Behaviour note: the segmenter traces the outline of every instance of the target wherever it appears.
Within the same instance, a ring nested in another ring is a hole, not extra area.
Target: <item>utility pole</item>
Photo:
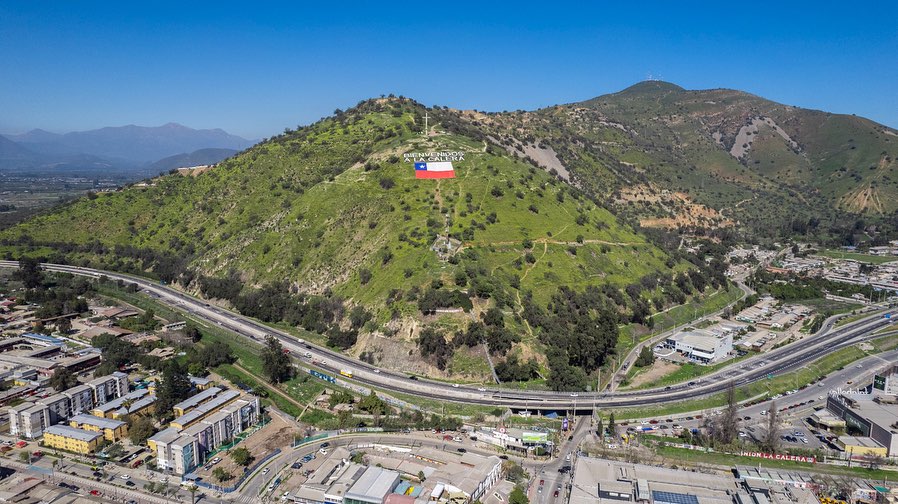
[[[425,117],[424,115],[425,122],[425,126],[424,130],[422,134],[425,136],[427,136],[428,132],[428,124],[429,116],[427,112],[425,110]]]

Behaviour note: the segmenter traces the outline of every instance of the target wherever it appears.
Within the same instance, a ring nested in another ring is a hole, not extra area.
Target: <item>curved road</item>
[[[285,332],[262,324],[252,319],[212,305],[178,290],[146,279],[126,274],[73,266],[46,263],[41,266],[47,270],[97,278],[102,276],[135,284],[158,301],[207,323],[216,325],[260,342],[268,335],[274,336],[295,356],[310,354],[316,365],[338,375],[340,369],[352,369],[355,381],[385,390],[444,401],[507,407],[514,409],[558,410],[645,406],[691,399],[724,391],[731,381],[740,386],[797,369],[837,349],[871,338],[872,334],[897,319],[885,319],[883,313],[898,313],[894,311],[881,311],[834,330],[825,330],[791,344],[745,360],[699,379],[691,385],[680,385],[664,388],[612,393],[575,393],[544,391],[519,391],[476,388],[418,379],[380,369],[324,347],[313,345]],[[16,261],[0,261],[0,267],[18,268]]]

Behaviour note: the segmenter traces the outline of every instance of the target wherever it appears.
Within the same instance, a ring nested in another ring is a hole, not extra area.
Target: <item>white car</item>
[[[459,388],[459,384],[455,383],[453,383],[452,386],[454,388]]]
[[[321,448],[320,450],[319,448],[319,453],[323,455],[327,455],[327,450],[323,448]]]
[[[376,374],[380,374],[381,370],[380,372],[380,369],[374,369],[373,373],[374,372]]]
[[[271,469],[267,467],[262,470],[261,474],[267,474],[270,470]]]
[[[482,392],[486,392],[486,388],[482,387],[480,387],[479,386],[478,391]]]
[[[123,480],[128,480],[132,477],[128,474],[123,474],[119,477]]]

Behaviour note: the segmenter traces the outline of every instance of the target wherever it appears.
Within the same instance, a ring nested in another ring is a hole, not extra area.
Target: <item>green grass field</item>
[[[829,249],[818,252],[818,255],[839,259],[848,259],[873,264],[882,264],[888,262],[898,261],[898,257],[894,256],[878,256],[854,252],[849,252],[833,249]]]
[[[750,466],[760,466],[774,469],[807,471],[835,475],[841,475],[872,480],[892,482],[898,481],[898,472],[885,469],[870,469],[862,467],[846,467],[802,462],[780,461],[713,452],[705,452],[668,446],[659,446],[654,449],[658,454],[672,461],[676,461],[678,465],[682,464],[691,465],[712,464],[733,467],[737,465]]]

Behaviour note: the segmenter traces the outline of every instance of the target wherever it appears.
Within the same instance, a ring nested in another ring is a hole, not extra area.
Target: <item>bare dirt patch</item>
[[[859,213],[866,211],[870,211],[882,213],[883,209],[883,205],[877,189],[868,184],[864,184],[849,192],[842,196],[840,203],[841,207],[854,212]]]
[[[358,341],[354,348],[353,353],[370,352],[374,359],[376,365],[381,368],[394,370],[398,372],[435,377],[446,377],[446,373],[440,370],[422,357],[411,335],[417,332],[417,327],[405,327],[406,335],[397,334],[391,337],[387,337],[378,333],[360,334]]]
[[[626,388],[635,388],[647,384],[651,384],[665,376],[674,372],[680,367],[678,365],[662,359],[656,359],[656,360],[649,369],[641,373],[632,380]]]
[[[623,203],[638,203],[651,206],[657,213],[657,217],[645,217],[640,220],[640,224],[645,227],[668,228],[691,227],[729,227],[736,224],[713,208],[694,202],[687,194],[660,189],[652,185],[637,185],[621,189],[617,201]]]
[[[212,169],[213,165],[197,165],[199,166],[177,168],[177,170],[180,175],[185,176],[190,176],[195,177],[211,169]]]
[[[799,150],[799,145],[778,125],[770,118],[763,118],[757,117],[750,120],[750,123],[741,127],[737,133],[734,143],[730,150],[730,154],[735,158],[739,159],[747,155],[751,148],[753,141],[758,135],[760,126],[765,126],[769,128],[779,135],[793,150]],[[719,137],[715,138],[719,143]]]

